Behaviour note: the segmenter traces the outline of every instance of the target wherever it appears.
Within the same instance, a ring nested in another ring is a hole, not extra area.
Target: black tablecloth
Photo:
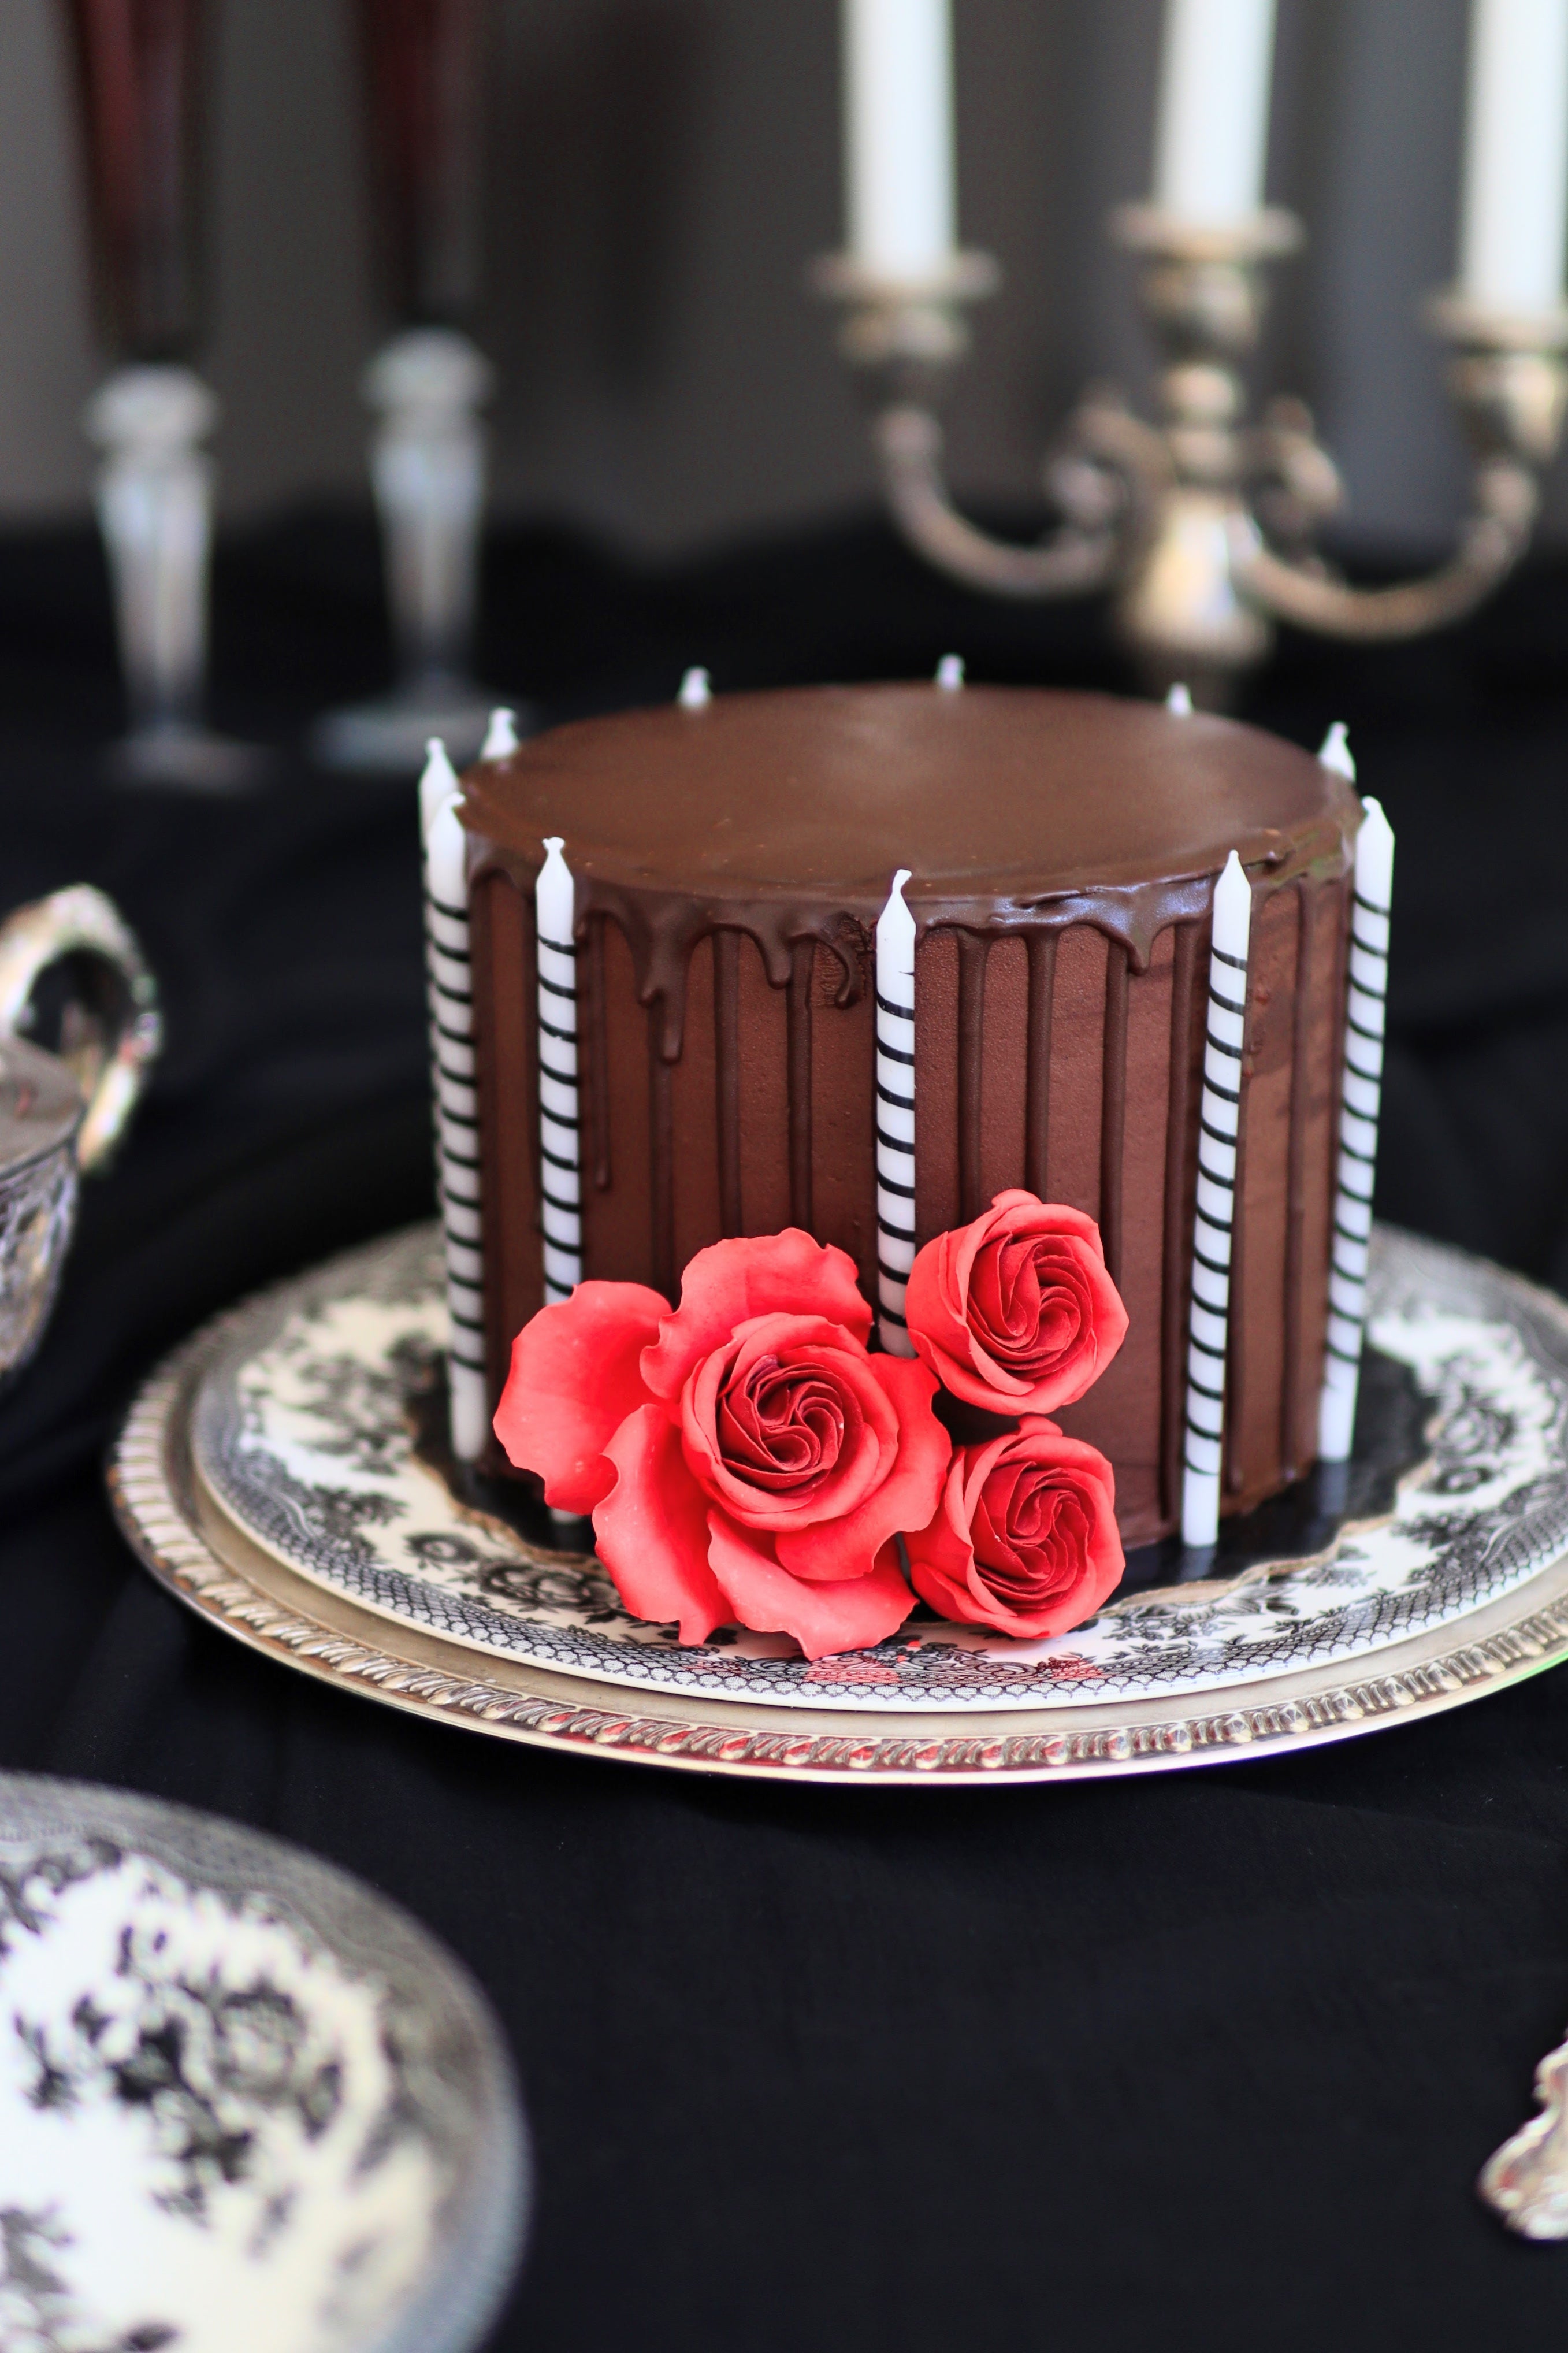
[[[1555,1673],[1440,1719],[1289,1760],[1091,1786],[829,1792],[745,1785],[540,1754],[416,1722],[258,1660],[183,1611],[134,1565],[107,1514],[100,1461],[139,1374],[196,1321],[248,1289],[431,1206],[412,794],[312,775],[297,748],[312,711],[380,682],[383,644],[372,539],[356,519],[320,517],[256,536],[225,554],[217,604],[216,715],[279,746],[269,788],[228,805],[108,788],[93,756],[117,713],[106,596],[86,535],[11,540],[0,551],[0,907],[81,878],[105,885],[140,931],[165,987],[170,1047],[131,1149],[88,1200],[58,1314],[40,1359],[0,1409],[0,1764],[106,1780],[213,1808],[294,1838],[393,1894],[449,1941],[486,1986],[513,2040],[537,2139],[541,2196],[533,2245],[496,2345],[731,2348],[1211,2346],[1546,2345],[1568,2319],[1568,2256],[1511,2242],[1472,2199],[1477,2167],[1529,2109],[1532,2064],[1568,2022],[1568,1681]],[[1251,714],[1313,745],[1338,716],[1399,832],[1393,1028],[1379,1201],[1383,1213],[1568,1285],[1568,569],[1540,567],[1462,632],[1367,656],[1291,642],[1252,700]],[[542,533],[495,545],[487,591],[486,674],[555,714],[668,695],[688,661],[706,661],[719,687],[923,671],[955,647],[977,676],[1121,682],[1094,611],[1014,612],[947,590],[868,523],[652,577]]]

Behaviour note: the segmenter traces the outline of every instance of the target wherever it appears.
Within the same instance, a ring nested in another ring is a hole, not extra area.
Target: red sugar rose
[[[1015,1187],[995,1195],[991,1208],[968,1225],[940,1234],[917,1253],[908,1285],[906,1312],[910,1340],[944,1388],[957,1398],[1003,1415],[1047,1413],[1083,1396],[1119,1350],[1128,1326],[1127,1312],[1106,1268],[1098,1226],[1087,1214]]]
[[[1093,1617],[1124,1573],[1124,1557],[1114,1515],[1114,1480],[1110,1465],[1096,1449],[1066,1436],[1044,1417],[1026,1417],[1015,1431],[980,1444],[955,1449],[939,1507],[929,1526],[907,1539],[914,1588],[942,1617],[990,1626],[1011,1636],[1037,1638],[1060,1634]]]
[[[679,1310],[641,1284],[584,1281],[567,1302],[541,1310],[518,1335],[494,1427],[512,1462],[541,1473],[552,1506],[592,1514],[599,1555],[629,1609],[643,1619],[678,1622],[682,1642],[698,1643],[721,1623],[793,1634],[808,1658],[879,1642],[903,1622],[914,1599],[897,1566],[894,1535],[931,1518],[949,1461],[950,1442],[931,1408],[936,1382],[920,1363],[867,1353],[871,1318],[847,1254],[793,1229],[773,1237],[723,1241],[699,1253],[686,1268]]]

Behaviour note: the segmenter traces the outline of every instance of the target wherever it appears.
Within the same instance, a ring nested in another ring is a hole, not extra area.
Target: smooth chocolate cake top
[[[816,896],[879,904],[896,866],[913,870],[910,898],[968,895],[996,903],[1215,873],[1234,847],[1246,865],[1291,869],[1335,851],[1358,806],[1346,780],[1297,746],[1235,722],[1101,695],[1022,688],[911,684],[813,688],[720,697],[698,710],[668,705],[561,726],[468,775],[464,819],[472,833],[536,863],[542,835],[561,833],[568,862],[580,881],[714,898]]]

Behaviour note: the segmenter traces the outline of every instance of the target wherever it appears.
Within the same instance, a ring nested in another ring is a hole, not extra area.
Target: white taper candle
[[[879,1328],[884,1348],[892,1355],[913,1356],[904,1314],[907,1281],[915,1255],[915,923],[902,894],[911,871],[900,869],[893,877],[890,893],[878,922],[876,955],[876,1113]]]
[[[1215,886],[1199,1140],[1184,1457],[1182,1536],[1188,1546],[1212,1546],[1217,1537],[1223,1457],[1225,1386],[1251,910],[1251,889],[1234,849]]]
[[[1275,14],[1274,0],[1167,0],[1163,31],[1154,171],[1154,204],[1184,222],[1213,227],[1227,226],[1255,214],[1262,205]]]
[[[869,274],[898,280],[919,280],[941,269],[951,258],[954,240],[952,45],[949,0],[842,0],[842,24],[847,242],[854,258]]]
[[[480,752],[480,759],[486,762],[506,758],[520,749],[515,711],[506,707],[496,707],[490,713],[486,735]]]
[[[441,739],[433,737],[427,740],[426,764],[419,783],[419,804],[421,843],[426,844],[435,816],[444,801],[460,794],[460,785]]]
[[[482,1452],[489,1429],[485,1376],[479,1139],[472,1013],[472,990],[466,877],[466,838],[458,812],[462,800],[444,752],[437,744],[421,782],[421,807],[434,804],[425,832],[426,950],[436,1120],[437,1187],[444,1241],[449,1319],[448,1369],[450,1443],[458,1461],[472,1461]],[[438,797],[443,774],[452,786]]]
[[[536,885],[538,1006],[544,1295],[547,1304],[565,1300],[582,1278],[581,1162],[574,882],[563,854],[563,838],[551,836],[542,842],[546,854]]]
[[[1568,0],[1473,0],[1466,114],[1459,270],[1461,291],[1472,303],[1489,311],[1531,314],[1554,310],[1563,301],[1565,224],[1568,220]]]
[[[1366,1292],[1384,1058],[1394,837],[1378,800],[1366,798],[1355,848],[1338,1166],[1331,1241],[1327,1348],[1319,1420],[1319,1454],[1326,1461],[1346,1461],[1352,1451],[1366,1306]]]

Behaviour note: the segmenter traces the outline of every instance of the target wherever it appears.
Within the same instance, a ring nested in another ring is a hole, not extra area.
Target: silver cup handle
[[[69,1005],[58,1052],[81,1084],[88,1108],[77,1137],[77,1161],[85,1174],[103,1169],[122,1138],[163,1040],[157,987],[135,937],[108,896],[85,883],[62,890],[14,913],[0,926],[0,1035],[15,1035],[26,1030],[31,996],[40,975],[67,957],[81,958],[89,978],[83,997]]]

